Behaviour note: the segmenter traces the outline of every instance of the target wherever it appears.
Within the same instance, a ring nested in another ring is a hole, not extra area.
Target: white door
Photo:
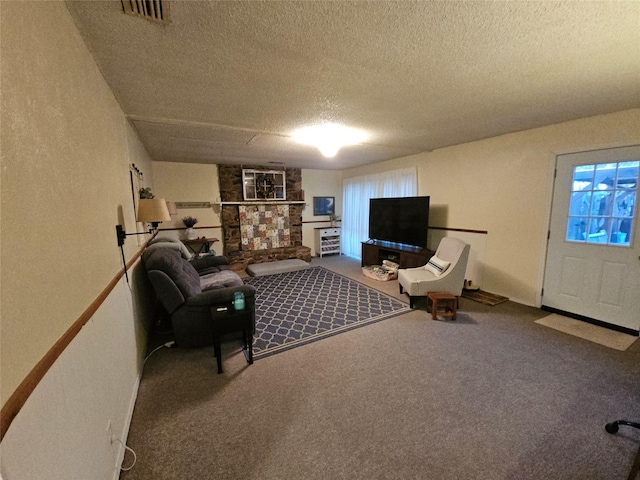
[[[558,156],[543,291],[542,304],[555,310],[583,316],[637,332],[640,331],[640,232],[637,209],[638,175],[640,160],[640,146],[634,146]]]

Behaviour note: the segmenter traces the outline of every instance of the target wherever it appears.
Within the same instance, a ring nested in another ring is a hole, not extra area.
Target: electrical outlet
[[[108,422],[107,429],[107,433],[109,440],[110,444],[113,444],[114,440],[114,437],[112,427],[112,423],[110,419]]]

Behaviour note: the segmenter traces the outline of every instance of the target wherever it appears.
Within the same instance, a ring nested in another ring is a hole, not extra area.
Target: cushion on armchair
[[[150,253],[161,248],[165,248],[179,251],[183,258],[190,261],[193,257],[193,254],[189,250],[180,240],[176,232],[160,232],[150,241],[144,254]]]
[[[450,264],[450,262],[443,260],[439,258],[434,254],[425,266],[425,269],[437,276],[441,275],[446,271]]]
[[[191,263],[198,272],[199,276],[203,276],[212,273],[219,272],[223,270],[231,270],[231,266],[230,266],[227,258],[223,256],[205,255],[207,256],[192,258]]]
[[[200,277],[200,283],[202,290],[220,289],[221,288],[232,287],[244,285],[244,283],[240,277],[236,273],[231,270],[222,270],[217,272],[211,273]]]
[[[196,295],[201,292],[200,277],[198,273],[191,263],[183,259],[178,251],[167,249],[160,249],[145,257],[144,261],[147,272],[158,270],[166,274],[177,287],[185,298]]]

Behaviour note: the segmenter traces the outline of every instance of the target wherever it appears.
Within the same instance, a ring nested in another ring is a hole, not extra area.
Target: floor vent
[[[169,7],[168,2],[161,0],[121,0],[124,12],[127,14],[138,16],[144,18],[153,22],[166,24],[169,23]]]

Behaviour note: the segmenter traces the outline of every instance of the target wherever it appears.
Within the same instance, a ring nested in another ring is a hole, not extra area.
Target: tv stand
[[[434,254],[434,252],[425,248],[416,247],[389,242],[373,240],[371,239],[365,242],[361,242],[362,246],[362,266],[381,265],[383,260],[389,260],[395,263],[399,264],[399,268],[408,268],[421,266],[425,265]]]

